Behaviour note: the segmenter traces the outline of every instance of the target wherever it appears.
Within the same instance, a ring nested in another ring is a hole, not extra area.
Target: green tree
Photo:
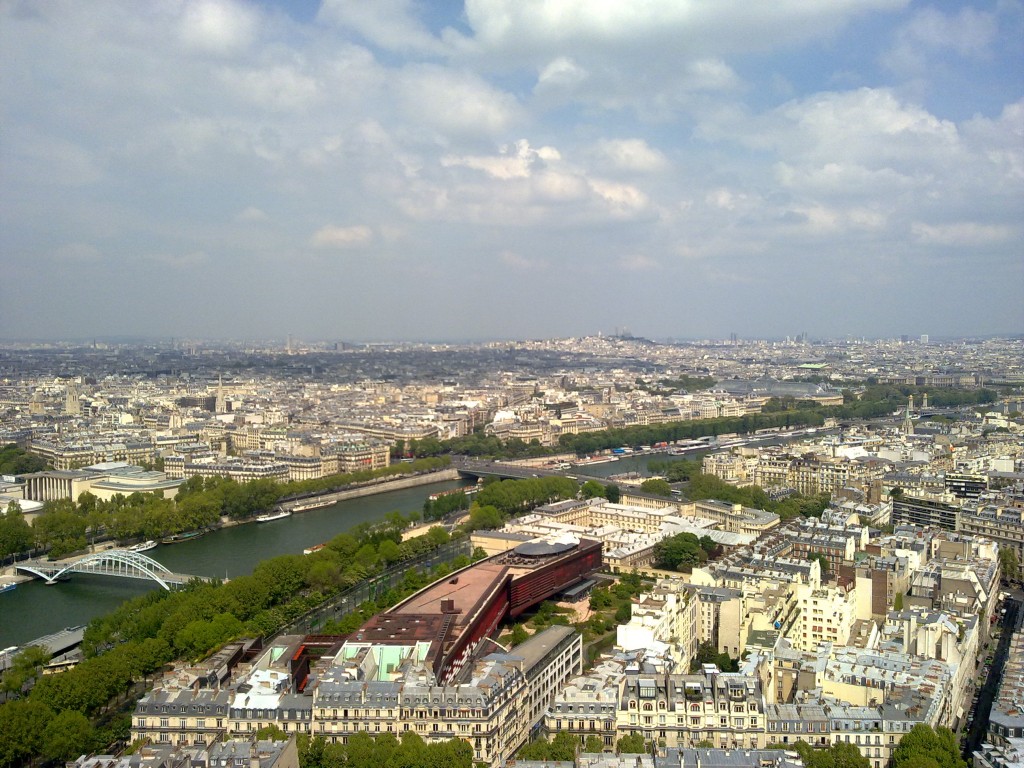
[[[1000,546],[998,552],[1001,571],[1003,581],[1010,584],[1015,583],[1020,580],[1021,574],[1021,567],[1018,556],[1015,549],[1009,546]]]
[[[818,561],[820,566],[820,570],[822,577],[829,573],[831,566],[828,558],[824,553],[816,552],[810,555],[808,559],[810,561]]]
[[[934,730],[928,725],[919,723],[908,733],[903,736],[892,755],[892,768],[923,768],[929,760],[937,763],[940,768],[966,768],[966,763],[963,759],[955,736],[948,728],[940,727]]]
[[[43,736],[42,753],[47,759],[64,761],[92,752],[95,744],[95,735],[94,730],[88,718],[80,712],[66,710],[56,715],[47,725]]]
[[[621,496],[620,489],[618,485],[611,483],[605,485],[605,489],[604,495],[607,500],[612,503],[619,503]]]
[[[643,493],[669,498],[672,494],[672,490],[671,486],[666,480],[659,478],[651,478],[641,483],[640,488]]]
[[[602,484],[594,480],[588,480],[583,485],[580,490],[581,497],[584,499],[597,498],[604,498],[606,494],[606,489]]]
[[[9,668],[4,672],[0,686],[3,692],[16,694],[21,692],[25,685],[37,676],[50,659],[50,654],[39,646],[28,646],[15,656]]]
[[[647,746],[641,733],[630,733],[620,738],[616,744],[616,752],[619,754],[641,754],[647,752]]]
[[[256,731],[255,737],[258,740],[286,741],[291,737],[277,725],[272,723],[261,728]]]
[[[31,527],[26,521],[20,505],[17,501],[13,500],[8,503],[6,514],[0,515],[0,558],[28,550],[33,542],[33,532]]]
[[[530,636],[522,624],[518,623],[513,626],[511,634],[510,643],[513,647],[519,645],[526,641]]]
[[[589,753],[599,753],[603,751],[604,747],[604,743],[601,737],[591,734],[586,737],[584,744],[584,752]]]
[[[0,708],[0,766],[9,767],[27,765],[31,758],[42,751],[45,736],[50,723],[54,720],[54,713],[51,708],[40,702],[29,700],[21,700],[4,703]]]

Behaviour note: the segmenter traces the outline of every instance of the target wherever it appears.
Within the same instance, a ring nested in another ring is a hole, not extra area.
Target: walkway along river
[[[324,542],[360,523],[381,521],[391,511],[409,512],[422,510],[424,500],[429,494],[466,485],[468,481],[452,480],[341,501],[330,506],[295,514],[288,518],[264,524],[248,524],[221,529],[196,540],[172,545],[162,545],[146,553],[173,571],[223,579],[249,574],[260,561],[282,554],[301,554],[304,548]],[[0,648],[22,644],[67,626],[86,624],[93,618],[115,609],[124,601],[159,586],[152,582],[76,574],[68,581],[51,586],[35,581],[19,584],[17,588],[0,595]]]

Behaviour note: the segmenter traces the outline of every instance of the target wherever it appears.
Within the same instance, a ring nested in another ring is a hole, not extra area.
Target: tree
[[[893,610],[898,611],[903,610],[904,604],[904,597],[902,592],[897,592],[894,598]]]
[[[580,491],[581,497],[585,499],[596,498],[604,498],[606,494],[606,489],[598,482],[594,480],[588,480],[583,485]]]
[[[27,764],[32,757],[41,751],[45,734],[54,718],[54,712],[43,703],[29,700],[8,702],[0,707],[0,766],[19,766]]]
[[[510,643],[513,647],[519,645],[526,641],[530,637],[523,625],[518,623],[513,626],[511,634]]]
[[[21,692],[26,684],[38,675],[41,670],[50,660],[50,654],[39,646],[29,646],[16,655],[10,667],[4,672],[0,686],[3,692],[16,694]]]
[[[610,483],[605,486],[605,491],[604,495],[607,500],[612,503],[619,503],[621,496],[621,494],[619,486],[615,484]]]
[[[0,515],[0,558],[28,550],[31,546],[33,541],[33,534],[31,526],[26,522],[20,505],[17,501],[13,500],[8,503],[6,514]]]
[[[941,727],[934,729],[920,722],[908,733],[903,736],[892,755],[892,768],[924,768],[931,765],[932,760],[941,768],[966,768],[966,762],[962,759],[955,735],[947,728]]]
[[[58,713],[47,725],[43,737],[42,752],[44,756],[51,760],[65,761],[91,752],[95,742],[94,729],[86,716],[79,712],[68,710]]]
[[[656,567],[670,570],[678,570],[684,567],[698,566],[707,561],[710,553],[701,547],[700,540],[695,534],[684,532],[664,539],[656,544],[654,550],[654,561]],[[713,550],[713,542],[706,536],[711,545]]]
[[[1021,574],[1021,565],[1015,549],[1009,546],[1000,546],[998,552],[999,559],[1003,582],[1014,583],[1020,580]]]
[[[810,555],[808,559],[810,561],[818,561],[820,565],[820,571],[822,576],[825,576],[830,570],[830,562],[828,558],[824,553],[816,552]]]
[[[604,743],[601,737],[591,734],[586,737],[584,745],[584,752],[589,753],[599,753],[603,751],[604,747]]]
[[[643,754],[648,750],[642,734],[638,733],[631,733],[620,738],[616,744],[616,752],[619,754]]]
[[[261,728],[256,731],[255,739],[261,740],[286,741],[291,737],[277,725],[272,723]]]
[[[672,490],[671,486],[666,480],[659,478],[651,478],[643,482],[640,487],[641,491],[648,494],[670,498],[672,494]]]

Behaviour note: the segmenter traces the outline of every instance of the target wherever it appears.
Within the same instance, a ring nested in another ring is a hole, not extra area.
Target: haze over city
[[[1020,2],[937,3],[879,0],[777,3],[470,0],[465,3],[205,0],[191,3],[11,2],[0,5],[0,255],[0,337],[25,339],[109,336],[390,339],[565,337],[625,328],[651,337],[913,336],[956,336],[1019,333],[1024,329],[1024,224],[1024,13]]]

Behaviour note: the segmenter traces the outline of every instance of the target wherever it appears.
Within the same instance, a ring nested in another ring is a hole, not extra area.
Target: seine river
[[[249,524],[222,529],[191,542],[160,546],[146,553],[172,571],[219,578],[247,575],[261,561],[281,554],[300,553],[307,547],[324,542],[362,522],[377,522],[395,510],[405,513],[422,509],[425,498],[430,494],[467,484],[456,480],[388,492],[356,499],[345,500],[330,506],[297,514],[285,519],[264,524]],[[155,583],[136,580],[75,574],[67,581],[51,586],[39,581],[21,583],[15,590],[0,594],[0,648],[22,644],[65,627],[87,624],[92,618],[114,610],[124,601],[158,587]]]
[[[286,519],[264,524],[250,524],[223,529],[192,542],[161,546],[147,553],[172,571],[216,578],[235,577],[250,573],[258,562],[280,554],[301,553],[304,548],[326,541],[362,522],[380,521],[391,511],[421,510],[426,495],[465,484],[469,481],[448,481],[439,483],[343,501],[331,506],[294,515]],[[94,617],[113,610],[124,601],[158,586],[145,582],[120,578],[76,576],[52,587],[36,581],[19,584],[15,590],[0,595],[0,648],[22,644],[65,627],[86,624]],[[631,472],[646,476],[648,461],[682,458],[655,453],[625,456],[617,461],[580,467],[578,473],[599,477]],[[786,442],[793,437],[775,435],[756,441],[760,443]]]

